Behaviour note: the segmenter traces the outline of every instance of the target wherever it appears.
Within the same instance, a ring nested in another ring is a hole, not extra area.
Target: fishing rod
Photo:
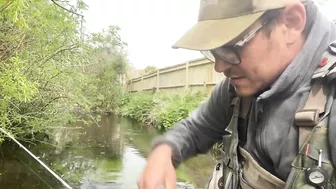
[[[31,156],[37,161],[46,169],[58,180],[68,189],[72,189],[72,187],[68,184],[59,176],[46,165],[37,157],[31,152],[26,148],[19,142],[9,133],[4,130],[5,129],[0,128],[0,131],[6,135],[10,138],[17,144],[22,148]]]

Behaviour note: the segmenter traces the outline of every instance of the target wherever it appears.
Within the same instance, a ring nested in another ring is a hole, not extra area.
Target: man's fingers
[[[169,173],[165,179],[165,183],[166,189],[176,189],[176,178],[174,170],[175,171],[174,169],[173,172]]]
[[[158,183],[153,180],[155,179],[145,180],[142,176],[142,178],[138,180],[137,185],[138,185],[138,189],[157,189],[162,188],[160,189],[165,189],[165,187],[157,187],[161,185],[159,184]],[[152,178],[154,177],[150,177],[148,178]]]
[[[161,189],[166,189],[170,188],[172,189],[176,189],[175,182],[175,170],[171,162],[171,148],[167,145],[161,145],[160,147],[158,146],[151,154],[147,159],[147,163],[137,183],[138,187],[138,189],[159,189],[162,185]],[[168,183],[168,185],[164,185],[167,179],[170,180],[166,182],[174,182],[172,183]],[[172,174],[172,176],[166,177],[170,174]]]
[[[144,189],[143,183],[143,179],[142,175],[141,175],[138,180],[137,183],[138,189]]]

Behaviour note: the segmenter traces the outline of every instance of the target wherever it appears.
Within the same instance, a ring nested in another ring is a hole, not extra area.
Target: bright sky
[[[197,22],[197,17],[199,5],[199,0],[84,0],[89,7],[88,11],[84,13],[85,17],[87,30],[91,32],[97,32],[111,25],[118,25],[121,29],[120,33],[122,40],[128,44],[127,48],[129,61],[135,68],[140,69],[150,66],[155,66],[160,68],[186,62],[186,61],[203,56],[198,52],[180,49],[171,49],[172,44],[182,36],[190,27]],[[323,8],[326,15],[332,19],[336,19],[336,0],[328,0]]]

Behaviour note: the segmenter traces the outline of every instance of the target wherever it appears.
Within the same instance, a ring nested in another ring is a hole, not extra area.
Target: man
[[[336,39],[336,29],[334,24],[321,13],[312,1],[280,0],[201,0],[198,23],[187,32],[173,47],[201,51],[206,57],[215,62],[215,70],[224,74],[227,78],[222,82],[217,84],[208,100],[200,105],[189,117],[175,124],[173,128],[153,141],[153,148],[145,168],[138,181],[139,189],[156,189],[161,186],[170,189],[175,188],[176,179],[175,168],[183,161],[200,153],[205,153],[217,142],[223,141],[223,164],[218,164],[207,187],[211,189],[218,188],[332,188],[336,186],[335,170],[330,162],[334,160],[328,149],[326,125],[315,126],[323,120],[319,115],[328,115],[329,109],[324,109],[325,103],[308,103],[310,94],[314,100],[315,90],[311,82],[315,71],[319,68],[334,63],[322,58],[328,49],[335,50],[330,44]],[[312,131],[310,137],[300,139],[307,130]],[[317,107],[318,112],[310,112],[310,105],[324,107]],[[217,170],[220,170],[220,178],[215,178]],[[298,126],[314,125],[309,129]],[[330,101],[326,102],[328,108]],[[334,137],[329,137],[330,142]],[[319,121],[316,123],[316,115]]]

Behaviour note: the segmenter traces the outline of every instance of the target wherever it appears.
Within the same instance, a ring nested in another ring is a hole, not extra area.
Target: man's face
[[[231,82],[239,95],[246,96],[252,95],[264,89],[269,85],[280,75],[287,65],[282,62],[282,55],[285,49],[283,49],[281,42],[281,35],[277,34],[276,29],[272,32],[271,36],[267,36],[265,32],[262,31],[258,32],[254,38],[241,48],[237,49],[237,53],[241,59],[241,63],[237,65],[233,65],[226,62],[215,55],[215,70],[218,72],[223,72],[225,76],[231,79]],[[262,23],[258,23],[254,27],[258,25]],[[236,41],[233,41],[232,44],[233,45]],[[253,29],[253,25],[251,28]]]
[[[215,70],[218,72],[222,72],[226,77],[230,78],[233,85],[238,95],[245,96],[249,96],[261,92],[271,85],[281,74],[299,51],[304,41],[301,34],[305,23],[305,17],[294,21],[302,23],[289,23],[286,19],[286,12],[279,15],[279,23],[276,24],[269,36],[264,30],[259,31],[250,41],[237,51],[241,59],[241,63],[236,65],[230,64],[225,61],[214,54],[215,60]],[[261,25],[261,22],[256,22],[238,37],[225,45],[234,45],[239,40],[243,38],[248,32]],[[295,10],[291,10],[288,17],[299,16],[303,14],[299,12],[295,14]]]

